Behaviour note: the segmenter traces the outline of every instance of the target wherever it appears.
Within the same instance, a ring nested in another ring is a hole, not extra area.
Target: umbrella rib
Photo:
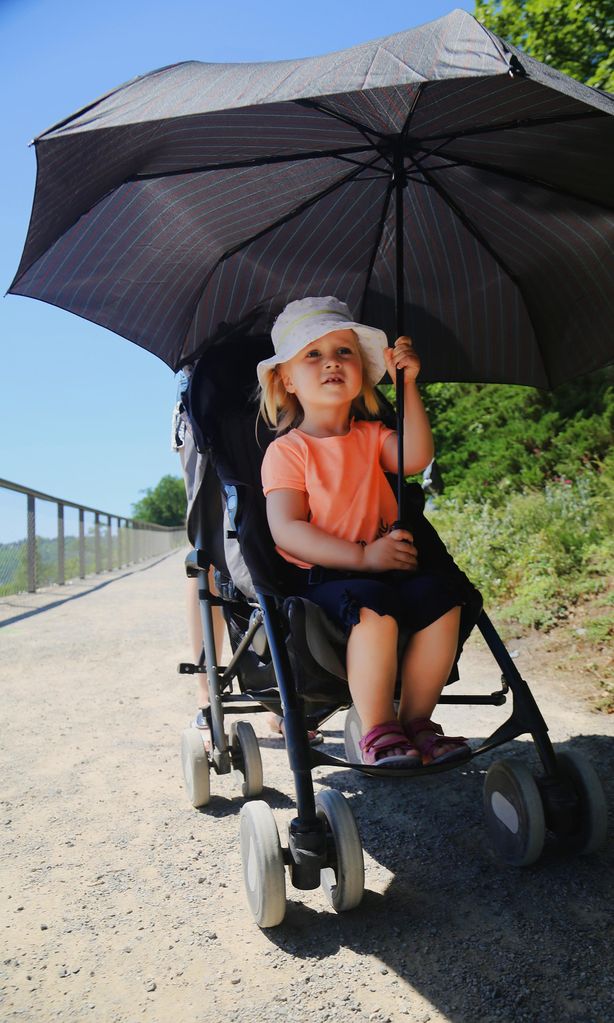
[[[367,292],[377,256],[387,217],[394,186],[390,178],[383,207],[381,219],[378,228],[373,248],[371,253],[365,281],[365,285],[359,314],[361,321],[364,315],[364,309],[366,301]]]
[[[205,290],[214,274],[221,264],[240,251],[282,225],[301,215],[307,209],[359,176],[362,170],[368,169],[380,158],[378,153],[372,161],[352,170],[352,172],[330,185],[269,225],[235,246],[227,250],[222,254],[206,276],[194,304],[190,324],[193,320],[194,314]],[[182,350],[186,339],[184,335]]]
[[[485,126],[475,126],[453,133],[447,133],[423,136],[419,139],[421,143],[440,140],[451,141],[475,135],[487,134],[501,131],[514,130],[520,128],[531,128],[550,124],[565,123],[578,120],[611,116],[606,111],[594,111],[532,119],[521,119]]]
[[[428,171],[423,170],[425,178],[459,219],[476,240],[491,256],[506,275],[514,284],[522,298],[528,319],[531,324],[536,342],[539,347],[538,334],[530,309],[527,304],[519,279],[482,234],[473,222],[455,202],[443,186],[432,178]],[[542,360],[545,368],[546,363]]]
[[[328,109],[320,103],[314,100],[304,99],[295,100],[296,104],[311,109],[315,110],[352,127],[359,131],[372,147],[376,144],[370,136],[369,133],[381,139],[388,138],[387,133],[378,130],[374,128],[367,128],[360,122],[355,120],[346,114]]]
[[[368,165],[356,160],[352,160],[346,157],[339,157],[340,161],[356,167],[363,168]],[[378,177],[389,177],[389,171],[384,168],[374,168],[380,172]],[[368,166],[372,167],[375,165],[372,163]],[[370,180],[374,180],[378,178],[374,178]]]
[[[487,163],[481,161],[464,158],[444,157],[452,162],[442,166],[429,168],[430,173],[449,169],[453,167],[471,167],[509,179],[517,180],[526,183],[532,184],[566,197],[594,205],[610,211],[614,211],[614,204],[608,204],[599,199],[589,198],[565,188],[550,183],[542,179]],[[420,167],[423,173],[425,168]],[[428,156],[434,155],[429,152]],[[445,156],[445,152],[441,155]]]
[[[248,168],[281,163],[287,163],[331,157],[343,158],[347,155],[369,152],[373,146],[354,146],[337,149],[321,150],[274,156],[260,157],[247,160],[239,160],[207,165],[202,165],[165,171],[158,171],[149,173],[135,174],[125,179],[124,183],[149,180],[191,174],[232,169]]]
[[[297,216],[319,201],[354,179],[364,170],[369,169],[379,158],[379,153],[374,159],[355,169],[349,174],[326,188],[321,192],[312,197],[259,232],[228,250],[220,258],[219,263],[224,261],[248,245]]]
[[[401,132],[401,137],[406,139],[410,127],[410,123],[417,105],[422,95],[426,83],[420,82],[418,86]]]
[[[418,165],[428,183],[430,184],[478,242],[491,256],[507,276],[519,287],[519,282],[516,276],[467,215],[456,203],[447,190],[437,181],[432,178],[430,172]]]

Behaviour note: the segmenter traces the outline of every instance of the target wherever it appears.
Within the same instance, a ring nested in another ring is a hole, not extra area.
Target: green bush
[[[614,420],[614,372],[611,367],[549,393],[532,388],[503,385],[454,384],[447,383],[424,385],[423,396],[433,429],[438,463],[449,495],[503,504],[513,493],[541,487],[548,481],[578,478],[586,468],[597,468],[605,458],[611,444]]]
[[[505,617],[521,626],[548,629],[566,616],[569,608],[583,596],[604,589],[606,575],[613,570],[614,558],[613,526],[614,458],[610,457],[596,470],[587,467],[573,480],[561,479],[547,483],[543,489],[511,494],[506,502],[442,497],[429,515],[456,560],[483,594],[486,605],[504,606]]]

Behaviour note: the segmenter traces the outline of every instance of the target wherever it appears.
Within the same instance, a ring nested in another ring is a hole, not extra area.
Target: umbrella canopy
[[[35,139],[38,173],[32,217],[21,263],[10,291],[55,304],[106,327],[148,349],[176,370],[225,331],[225,324],[270,320],[286,301],[312,294],[335,294],[347,301],[355,317],[395,333],[400,321],[413,337],[422,357],[422,379],[513,382],[548,387],[610,362],[613,357],[614,287],[614,97],[585,86],[523,55],[460,10],[424,26],[323,57],[259,64],[182,63],[145,75],[111,92]]]

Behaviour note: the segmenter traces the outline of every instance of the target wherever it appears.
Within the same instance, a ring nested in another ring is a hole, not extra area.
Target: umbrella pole
[[[404,236],[403,213],[403,190],[406,184],[402,141],[395,150],[393,168],[393,179],[395,199],[395,237],[396,257],[395,322],[397,338],[404,334]],[[404,407],[404,369],[396,370],[397,435],[398,439],[398,463],[397,496],[399,522],[404,525]]]

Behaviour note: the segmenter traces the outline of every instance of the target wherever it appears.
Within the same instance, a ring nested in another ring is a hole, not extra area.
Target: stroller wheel
[[[242,788],[242,793],[245,798],[254,798],[261,794],[263,786],[263,771],[260,751],[256,735],[251,724],[243,721],[232,723],[230,732],[231,759],[233,768]]]
[[[272,927],[281,923],[285,915],[286,901],[284,862],[278,832],[273,813],[267,803],[259,800],[247,803],[242,807],[240,817],[240,839],[244,881],[249,906],[257,924],[262,928]]]
[[[187,728],[182,732],[181,755],[184,778],[188,796],[193,806],[197,808],[208,804],[210,797],[210,783],[209,762],[202,731],[192,728]]]
[[[327,832],[327,846],[332,852],[330,865],[321,870],[321,886],[329,903],[338,913],[353,909],[361,902],[364,891],[364,863],[361,842],[356,823],[350,806],[341,793],[335,790],[326,790],[316,795],[316,814],[325,820]]]
[[[495,762],[489,767],[484,784],[484,806],[488,833],[496,854],[506,863],[513,866],[527,866],[535,862],[542,853],[545,840],[545,815],[537,783],[527,766],[519,760],[508,759]]]
[[[346,713],[344,729],[344,741],[346,757],[348,763],[356,763],[360,764],[362,762],[359,744],[362,734],[362,726],[360,718],[354,705],[352,705]]]
[[[559,753],[556,759],[560,774],[571,784],[577,795],[579,802],[579,812],[576,827],[564,841],[573,849],[582,854],[588,854],[598,851],[604,846],[607,837],[608,807],[601,782],[591,763],[582,755],[574,751]]]

